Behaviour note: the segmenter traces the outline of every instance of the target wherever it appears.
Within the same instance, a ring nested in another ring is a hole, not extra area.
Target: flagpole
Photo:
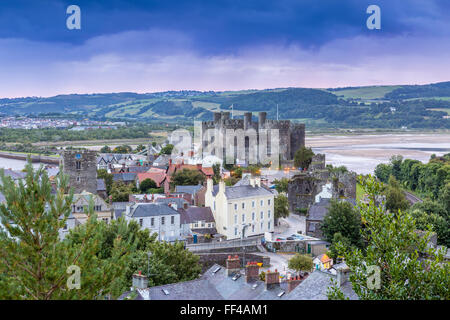
[[[279,120],[279,116],[278,115],[279,115],[278,110],[278,105],[277,103],[277,122]]]

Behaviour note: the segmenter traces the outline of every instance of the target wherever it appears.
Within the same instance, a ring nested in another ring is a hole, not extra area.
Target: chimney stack
[[[238,256],[236,254],[234,257],[230,255],[229,255],[226,261],[226,264],[227,276],[230,276],[236,273],[239,273],[241,265],[240,264],[240,260]]]
[[[219,183],[219,193],[225,193],[225,182],[222,180],[220,180]]]
[[[276,268],[274,272],[271,272],[269,269],[265,275],[265,285],[267,290],[269,290],[278,286],[279,286],[280,282],[279,276],[281,275],[279,273]]]
[[[302,281],[303,279],[304,278],[299,275],[293,277],[290,277],[288,280],[288,287],[287,291],[288,293],[295,289]]]
[[[141,274],[141,272],[140,270],[138,274],[133,274],[132,281],[132,285],[134,289],[146,289],[148,286],[148,281],[147,277]]]
[[[257,281],[259,278],[259,264],[258,266],[257,262],[249,262],[246,267],[245,271],[246,277],[246,282],[248,283],[253,281]]]

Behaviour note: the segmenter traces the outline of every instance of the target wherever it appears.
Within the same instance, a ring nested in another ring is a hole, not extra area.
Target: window
[[[76,161],[76,168],[77,170],[81,170],[81,161]]]
[[[245,222],[245,214],[242,214],[242,222]]]
[[[94,208],[95,211],[101,211],[101,205],[96,205]]]
[[[195,228],[198,228],[199,225],[197,221],[194,225]]]
[[[234,209],[237,210],[237,204],[234,204]]]
[[[67,224],[65,224],[63,228],[63,230],[67,230]]]
[[[175,216],[171,216],[171,224],[174,225],[175,223]]]
[[[255,205],[255,201],[252,201],[252,206],[254,209]]]
[[[255,218],[255,212],[252,212],[252,219],[254,222]]]
[[[252,232],[255,232],[255,225],[252,225]]]
[[[205,222],[203,220],[201,223],[201,227],[205,227]]]
[[[153,228],[154,224],[154,218],[151,218],[151,225]]]
[[[214,210],[216,210],[216,202],[214,200],[213,205]]]
[[[261,222],[261,232],[263,229],[263,222]]]
[[[79,182],[80,182],[81,178],[80,180],[80,176],[77,176],[76,181]]]
[[[272,211],[268,210],[268,218],[270,219],[271,212]]]
[[[235,226],[234,233],[236,236],[238,231],[238,230]]]
[[[270,205],[271,201],[272,200],[268,199],[268,205]]]
[[[262,199],[260,202],[261,207],[262,206],[264,205],[264,201]]]
[[[264,214],[262,210],[260,214],[261,215],[261,219],[265,218],[264,217]]]
[[[143,225],[143,219],[141,219],[143,218],[139,219],[139,224],[141,228]]]
[[[235,215],[234,218],[234,222],[236,225],[237,221],[237,215]]]
[[[161,225],[164,225],[165,223],[165,217],[161,217]]]
[[[268,225],[268,229],[270,232],[270,226],[271,224],[269,220]]]
[[[242,209],[245,209],[245,203],[243,201],[242,205]]]

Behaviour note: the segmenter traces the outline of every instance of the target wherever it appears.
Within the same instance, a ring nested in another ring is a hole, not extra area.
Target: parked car
[[[296,238],[292,237],[288,237],[285,239],[290,240],[296,240]]]
[[[286,239],[282,237],[278,237],[277,236],[276,241],[285,241]]]

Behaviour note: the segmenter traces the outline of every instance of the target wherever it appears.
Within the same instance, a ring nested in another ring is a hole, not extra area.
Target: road
[[[404,191],[404,193],[406,197],[406,199],[411,203],[409,204],[414,205],[416,203],[420,202],[420,203],[424,201],[422,200],[413,194],[407,191]]]
[[[300,230],[304,235],[306,231],[306,217],[304,216],[300,216],[295,214],[291,214],[286,218],[281,218],[279,222],[279,226],[275,227],[274,237],[279,236],[283,237],[287,237],[293,234],[297,234]]]

